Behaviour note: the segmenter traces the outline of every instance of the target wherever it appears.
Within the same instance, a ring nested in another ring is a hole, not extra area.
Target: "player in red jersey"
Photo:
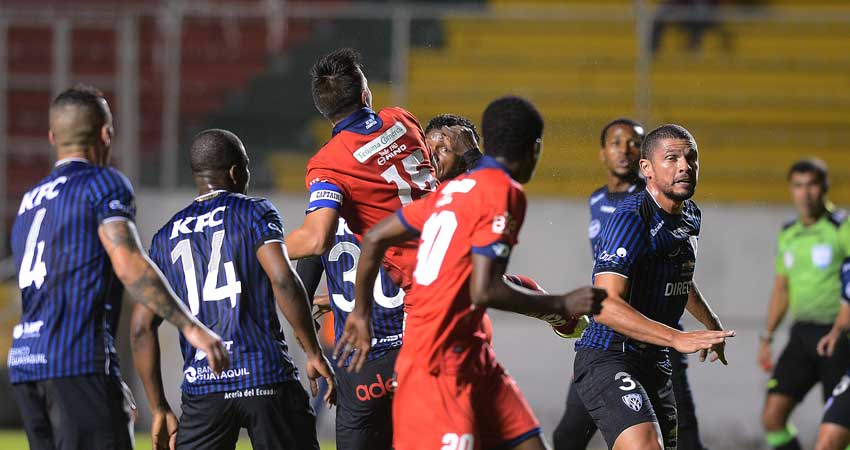
[[[320,58],[311,69],[311,86],[315,106],[333,125],[333,138],[312,157],[307,166],[306,183],[311,195],[304,224],[286,236],[286,243],[291,259],[324,254],[327,250],[337,228],[339,216],[344,218],[352,232],[360,238],[367,229],[405,205],[434,190],[437,184],[424,134],[416,118],[403,108],[386,108],[377,112],[371,109],[372,96],[361,68],[360,56],[354,49],[341,49]],[[407,243],[388,250],[384,262],[393,280],[406,291],[412,283],[409,275],[415,262],[415,243]]]
[[[540,153],[543,121],[535,106],[519,97],[503,97],[491,103],[485,111],[482,125],[486,152],[474,169],[442,185],[434,194],[413,203],[379,223],[364,236],[355,287],[357,301],[336,348],[342,358],[355,354],[350,366],[358,371],[370,346],[369,319],[373,297],[368,286],[377,273],[385,248],[420,236],[413,288],[409,291],[405,341],[396,363],[397,385],[393,406],[394,446],[396,450],[426,449],[463,450],[494,448],[544,449],[538,422],[510,375],[496,361],[492,350],[480,332],[480,323],[487,307],[523,313],[559,313],[567,317],[598,311],[606,291],[587,287],[562,295],[544,295],[519,287],[510,287],[502,278],[525,215],[526,202],[521,183],[529,182]]]

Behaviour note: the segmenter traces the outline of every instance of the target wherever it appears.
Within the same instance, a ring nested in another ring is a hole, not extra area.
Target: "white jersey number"
[[[328,255],[328,260],[332,262],[337,262],[343,254],[347,254],[351,256],[353,260],[352,266],[342,274],[342,282],[354,284],[361,251],[357,244],[350,242],[340,242],[333,246]],[[376,303],[385,308],[392,309],[402,305],[405,293],[400,288],[398,293],[392,297],[385,297],[379,275],[374,284],[373,294]],[[334,302],[342,311],[349,312],[353,311],[355,302],[354,299],[348,300],[341,294],[335,293],[331,295]]]
[[[230,299],[231,308],[235,308],[239,295],[242,291],[241,281],[237,279],[233,261],[223,262],[226,284],[222,286],[217,286],[221,260],[221,249],[225,235],[225,230],[220,230],[213,233],[211,255],[202,291],[204,301],[216,301]],[[181,261],[187,288],[188,301],[191,313],[196,316],[199,312],[200,304],[195,267],[191,247],[190,239],[184,239],[177,244],[171,253],[172,263],[176,264],[178,259]]]
[[[418,168],[425,160],[422,149],[418,149],[403,159],[402,164],[405,171],[410,175],[411,180],[420,190],[431,190],[436,184],[434,177],[428,168]],[[380,174],[387,182],[396,184],[398,191],[398,196],[403,206],[412,202],[412,197],[411,186],[407,181],[403,179],[396,165],[393,164]]]
[[[414,273],[414,278],[418,284],[427,286],[436,280],[452,238],[458,226],[457,218],[453,211],[444,210],[432,215],[425,223],[421,235],[421,241],[417,256],[417,264]]]
[[[46,214],[46,209],[42,208],[37,211],[29,230],[27,237],[24,256],[23,257],[19,274],[19,288],[24,289],[34,284],[36,289],[40,289],[43,284],[47,274],[47,269],[43,259],[45,244],[45,240],[39,241],[38,239],[42,223]]]

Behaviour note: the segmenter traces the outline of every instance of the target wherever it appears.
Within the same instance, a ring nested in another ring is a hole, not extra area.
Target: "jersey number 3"
[[[225,235],[225,230],[219,230],[213,234],[211,254],[207,273],[203,286],[203,301],[215,301],[229,299],[231,304],[231,308],[235,308],[238,296],[242,291],[241,283],[236,277],[233,261],[223,262],[226,284],[222,286],[217,286],[218,282],[219,268],[221,264],[221,249]],[[191,243],[189,239],[180,240],[171,253],[172,263],[176,264],[179,259],[182,263],[186,283],[188,300],[191,313],[197,315],[200,309],[200,304],[194,260],[191,247]]]

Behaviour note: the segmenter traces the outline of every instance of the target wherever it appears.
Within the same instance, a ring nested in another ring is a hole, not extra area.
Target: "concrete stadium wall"
[[[702,364],[692,355],[689,374],[695,395],[703,438],[712,449],[741,449],[760,448],[762,435],[759,418],[767,377],[756,366],[757,335],[762,326],[772,282],[776,235],[783,223],[793,217],[793,210],[781,207],[702,204],[703,222],[696,274],[697,283],[727,327],[738,330],[738,336],[728,343],[729,366]],[[585,202],[532,198],[518,247],[511,261],[510,271],[532,276],[551,292],[561,292],[589,282],[591,264],[587,234],[588,217]],[[514,376],[549,436],[561,414],[572,370],[573,342],[559,339],[543,324],[532,319],[493,311],[496,351],[500,360]],[[194,193],[186,192],[141,192],[138,199],[140,228],[145,242],[172,214],[192,200]],[[163,326],[163,347],[171,349],[163,356],[168,392],[173,406],[179,406],[179,384],[182,376],[176,335],[171,328]],[[805,446],[811,446],[821,414],[820,392],[810,396],[794,417]],[[292,229],[302,222],[306,196],[267,194],[279,209],[287,229]],[[332,437],[332,426],[326,422],[321,428],[323,436]],[[777,339],[776,353],[785,342],[784,330]],[[139,403],[144,404],[141,385],[135,385]],[[131,374],[129,358],[124,357],[125,374]],[[686,328],[696,328],[695,322],[689,318],[685,322]],[[293,351],[300,362],[302,355],[299,349]],[[602,440],[596,440],[598,448],[603,448]]]

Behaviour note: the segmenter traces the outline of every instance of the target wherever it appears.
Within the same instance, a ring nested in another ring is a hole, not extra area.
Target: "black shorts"
[[[280,384],[234,391],[194,396],[182,394],[182,414],[179,421],[176,449],[205,449],[214,450],[234,449],[241,429],[247,429],[253,448],[258,449],[306,449],[319,450],[316,434],[315,414],[310,404],[307,393],[298,381],[289,381]]]
[[[574,367],[575,387],[581,399],[607,443],[609,448],[613,448],[615,441],[622,432],[635,425],[650,422],[659,424],[665,448],[677,448],[677,414],[671,378],[671,364],[666,354],[657,351],[627,352],[610,350],[578,349]]]
[[[392,394],[394,390],[394,366],[399,350],[393,349],[380,358],[366,362],[359,373],[349,373],[344,369],[337,371],[337,389],[336,442],[338,448],[349,450],[390,450],[392,446],[393,431],[392,426]]]
[[[13,384],[12,390],[23,420],[30,448],[34,450],[131,450],[133,437],[130,404],[121,387],[121,381],[118,377],[100,374],[96,374]]]
[[[831,423],[839,425],[850,430],[850,388],[850,373],[844,375],[832,391],[832,395],[829,399],[826,404],[824,415],[822,421],[824,423]]]
[[[768,386],[768,392],[787,395],[799,402],[803,399],[815,384],[821,383],[823,399],[827,399],[835,386],[850,366],[850,346],[847,339],[840,339],[835,348],[834,354],[830,357],[823,357],[817,354],[817,342],[831,330],[831,325],[823,325],[801,322],[797,322],[792,326],[789,341],[779,358]]]

